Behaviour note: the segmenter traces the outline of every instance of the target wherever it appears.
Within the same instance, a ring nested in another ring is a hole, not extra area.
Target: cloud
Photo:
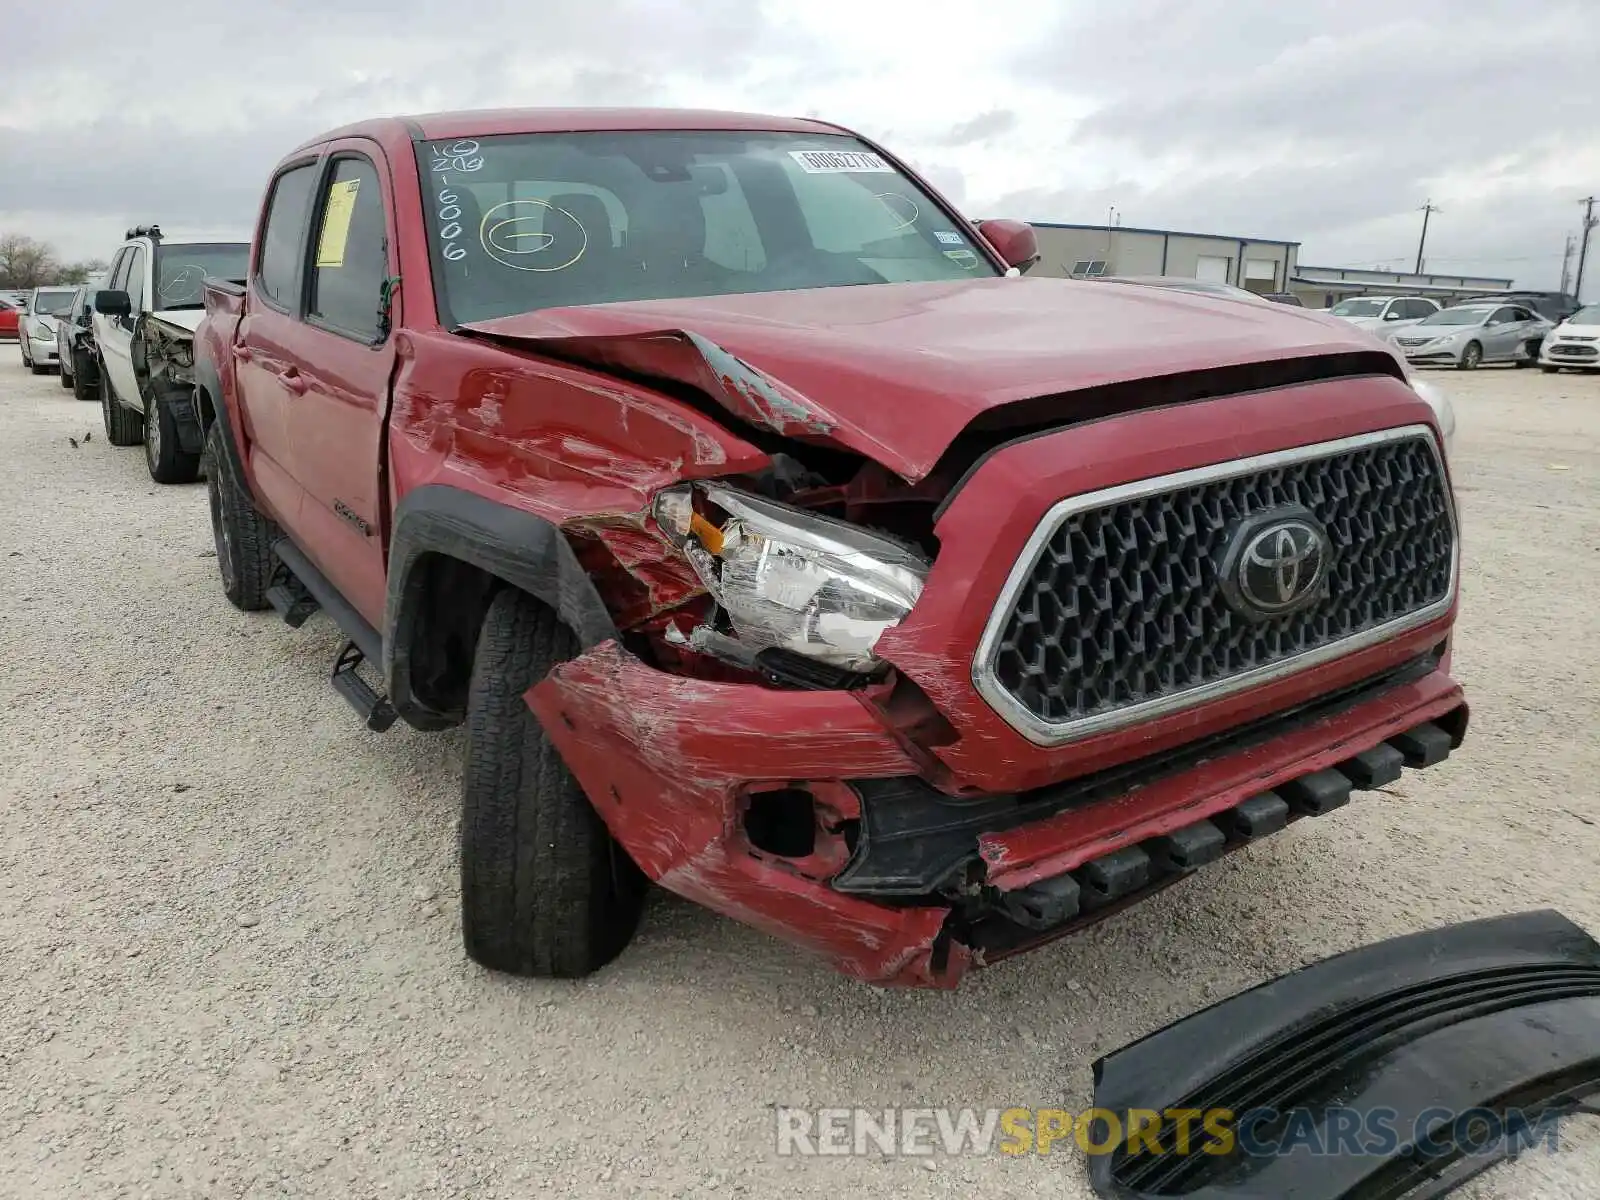
[[[1470,5],[1416,0],[1401,7],[1362,2],[1230,0],[1223,22],[1217,5],[1147,2],[1067,16],[1016,61],[1021,74],[1065,95],[1094,98],[1091,111],[1065,131],[1053,154],[1102,165],[1088,180],[1018,189],[995,198],[996,206],[1024,205],[1034,219],[1094,220],[1114,203],[1128,222],[1300,240],[1306,263],[1412,265],[1425,199],[1442,207],[1430,225],[1428,260],[1434,270],[1515,277],[1527,285],[1556,286],[1565,235],[1581,220],[1575,201],[1600,180],[1600,136],[1582,108],[1595,51],[1581,34],[1594,14],[1581,0],[1536,6],[1480,0]],[[1074,48],[1080,60],[1061,69]]]
[[[1441,206],[1429,227],[1429,262],[1439,269],[1511,276],[1527,286],[1555,285],[1565,235],[1579,226],[1578,198],[1600,187],[1600,139],[1592,115],[1593,3],[1555,0],[1531,7],[1505,0],[1295,0],[990,0],[979,37],[960,37],[972,17],[967,0],[928,0],[915,11],[848,0],[518,0],[258,0],[249,6],[143,0],[131,25],[126,5],[82,0],[74,10],[73,54],[60,56],[48,22],[10,22],[0,43],[0,75],[8,84],[0,128],[0,227],[48,236],[66,258],[105,254],[134,219],[210,234],[249,229],[271,166],[298,141],[369,115],[520,105],[669,105],[817,115],[861,130],[927,170],[968,213],[1094,223],[1114,204],[1126,223],[1302,241],[1304,262],[1409,264],[1425,199]]]
[[[1014,112],[1004,109],[995,109],[980,114],[955,126],[938,139],[939,144],[948,147],[959,147],[1000,137],[1016,128],[1018,124],[1018,118]]]

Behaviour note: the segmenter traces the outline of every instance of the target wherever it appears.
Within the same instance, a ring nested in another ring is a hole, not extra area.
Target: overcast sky
[[[160,221],[170,234],[247,236],[270,166],[300,139],[365,115],[531,104],[677,105],[825,116],[881,139],[918,165],[972,215],[1100,224],[1114,205],[1125,224],[1301,241],[1304,264],[1411,268],[1425,200],[1439,205],[1428,232],[1428,270],[1512,277],[1522,286],[1555,287],[1566,234],[1580,230],[1579,198],[1600,190],[1600,136],[1594,84],[1600,59],[1600,0],[983,0],[320,0],[140,0],[136,5],[80,0],[5,22],[0,44],[0,229],[44,236],[67,258],[108,256],[130,221]],[[1600,297],[1600,264],[1592,265],[1586,295]]]

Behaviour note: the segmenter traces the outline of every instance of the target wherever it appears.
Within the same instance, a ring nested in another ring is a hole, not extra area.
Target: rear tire
[[[163,405],[158,397],[151,396],[144,425],[143,442],[147,464],[151,477],[160,484],[185,484],[194,482],[199,476],[200,454],[183,451],[180,443],[176,420],[167,406]]]
[[[226,451],[221,423],[226,417],[220,413],[207,432],[204,461],[214,542],[225,595],[241,611],[259,611],[268,607],[265,595],[273,573],[272,544],[280,534],[276,526],[259,512],[242,481],[237,479]]]
[[[87,379],[89,367],[93,364],[88,353],[81,350],[73,350],[73,369],[71,384],[75,397],[81,401],[92,401],[97,399],[97,390]]]
[[[143,415],[128,408],[116,399],[108,374],[102,366],[99,383],[99,390],[106,435],[111,444],[117,446],[130,446],[142,444],[144,433],[144,420]]]
[[[613,959],[632,940],[648,881],[607,829],[526,703],[522,695],[556,665],[577,655],[579,643],[552,611],[517,590],[505,590],[492,600],[479,634],[469,692],[460,843],[463,942],[468,956],[487,968],[519,975],[572,978],[588,975]]]

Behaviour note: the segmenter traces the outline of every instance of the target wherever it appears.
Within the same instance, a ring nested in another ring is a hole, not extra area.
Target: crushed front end
[[[647,874],[673,892],[825,955],[847,974],[873,982],[952,987],[966,969],[1051,940],[1128,905],[1234,850],[1444,758],[1463,740],[1468,709],[1448,670],[1460,545],[1445,457],[1429,407],[1399,379],[1361,375],[1138,411],[1035,433],[988,449],[935,499],[927,489],[858,486],[847,496],[796,481],[726,479],[670,489],[657,499],[650,532],[705,585],[701,605],[646,614],[656,652],[610,640],[567,664],[528,692],[528,701],[614,834]]]

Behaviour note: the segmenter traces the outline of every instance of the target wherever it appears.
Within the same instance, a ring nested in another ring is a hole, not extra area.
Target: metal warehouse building
[[[1170,275],[1231,284],[1258,293],[1286,292],[1298,270],[1299,243],[1263,239],[1128,227],[1031,222],[1036,232],[1041,258],[1030,273],[1043,276],[1089,278],[1107,275],[1136,276]]]
[[[1291,289],[1305,306],[1315,308],[1329,307],[1346,298],[1367,294],[1382,295],[1412,295],[1430,297],[1444,306],[1465,298],[1510,290],[1514,281],[1508,278],[1386,272],[1378,270],[1305,266],[1299,268],[1291,280]]]

